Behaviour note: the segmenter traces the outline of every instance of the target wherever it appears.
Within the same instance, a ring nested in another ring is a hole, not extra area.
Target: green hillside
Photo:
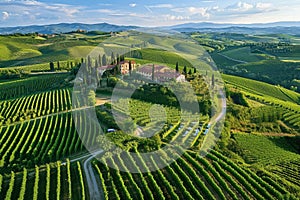
[[[60,61],[67,60],[75,58],[85,57],[94,47],[98,46],[101,42],[109,37],[109,36],[97,35],[93,31],[93,34],[85,33],[79,33],[59,34],[51,36],[38,36],[34,34],[22,35],[0,36],[0,49],[1,53],[0,58],[0,68],[6,67],[27,65],[44,63],[52,61]]]
[[[250,47],[242,47],[240,48],[235,48],[230,50],[222,51],[221,53],[224,55],[236,60],[238,60],[246,62],[254,62],[259,61],[264,59],[260,56],[256,54],[251,53],[251,51]]]
[[[279,99],[285,101],[291,101],[295,103],[299,103],[300,101],[300,94],[296,92],[291,91],[281,87],[254,80],[249,79],[236,76],[228,75],[223,74],[222,77],[225,81],[225,82],[230,83],[230,84],[247,91],[262,96],[275,97],[273,98]]]
[[[157,49],[143,49],[141,50],[135,50],[137,53],[137,58],[145,60],[152,61],[160,63],[164,63],[172,65],[175,67],[176,62],[178,62],[180,66],[182,66],[193,67],[191,63],[185,59],[175,53]],[[134,56],[134,51],[133,53],[133,58]]]

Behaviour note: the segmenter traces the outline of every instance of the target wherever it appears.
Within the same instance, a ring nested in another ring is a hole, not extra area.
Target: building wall
[[[120,65],[121,74],[128,74],[129,72],[129,62],[126,62]],[[136,64],[134,63],[131,64],[132,70],[135,70],[136,68]]]

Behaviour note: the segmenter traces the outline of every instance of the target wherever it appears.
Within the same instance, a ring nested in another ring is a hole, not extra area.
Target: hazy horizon
[[[128,25],[148,27],[176,25],[186,23],[196,23],[200,22],[242,24],[269,23],[286,21],[291,22],[300,19],[299,11],[300,9],[300,0],[289,2],[274,2],[269,0],[253,1],[239,1],[233,0],[224,2],[219,0],[192,0],[184,2],[178,0],[172,1],[162,1],[154,0],[150,2],[126,0],[120,2],[115,0],[96,2],[92,0],[81,1],[63,0],[0,0],[0,27],[11,27],[33,25],[43,25],[63,23],[83,23],[87,24],[106,23],[120,25]]]

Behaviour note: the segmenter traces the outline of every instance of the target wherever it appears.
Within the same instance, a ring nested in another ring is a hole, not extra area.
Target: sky
[[[77,22],[90,24],[103,22],[120,25],[155,26],[164,26],[194,22],[237,23],[249,24],[252,23],[262,23],[282,21],[300,21],[300,0],[287,1],[283,0],[276,1],[272,0],[251,0],[246,1],[226,0],[149,0],[145,1],[139,0],[0,0],[0,27],[52,24],[55,23],[70,23]]]

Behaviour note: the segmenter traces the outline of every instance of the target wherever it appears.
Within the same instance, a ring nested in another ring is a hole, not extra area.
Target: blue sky
[[[126,25],[153,26],[159,26],[179,24],[190,22],[203,22],[230,23],[260,23],[280,21],[300,21],[300,0],[286,1],[256,0],[241,1],[229,0],[152,0],[145,1],[137,0],[58,0],[52,1],[48,0],[0,0],[0,27],[39,24],[46,24],[66,22],[99,23],[103,22]]]

